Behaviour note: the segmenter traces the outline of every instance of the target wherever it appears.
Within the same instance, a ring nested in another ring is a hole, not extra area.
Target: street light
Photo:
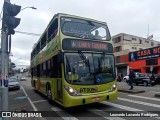
[[[36,11],[37,7],[36,9],[33,5],[32,7],[26,7],[21,9],[21,11],[27,8],[35,9]]]

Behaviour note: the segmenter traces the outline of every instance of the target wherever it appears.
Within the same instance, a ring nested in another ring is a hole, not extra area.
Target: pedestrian
[[[130,89],[128,90],[132,90],[133,88],[133,79],[135,78],[135,74],[132,68],[130,66],[129,71],[129,81]]]
[[[123,77],[124,77],[122,73],[121,74],[121,81],[123,81]]]

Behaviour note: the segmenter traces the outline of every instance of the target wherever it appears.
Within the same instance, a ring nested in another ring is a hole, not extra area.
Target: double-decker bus
[[[112,42],[110,34],[106,23],[91,19],[65,14],[59,13],[54,16],[43,33],[38,41],[33,47],[31,54],[31,84],[34,89],[47,96],[48,102],[54,101],[60,104],[65,107],[77,106],[87,104],[109,100],[113,100],[117,99],[117,94],[118,92],[115,79],[115,66],[114,59]]]

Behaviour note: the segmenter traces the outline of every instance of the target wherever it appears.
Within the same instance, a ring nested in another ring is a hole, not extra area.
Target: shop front
[[[133,52],[130,52],[129,55],[129,67],[133,67],[131,68],[134,69],[135,72],[147,73],[151,73],[151,72],[156,74],[159,73],[160,75],[160,45],[159,47],[155,47],[141,50]]]

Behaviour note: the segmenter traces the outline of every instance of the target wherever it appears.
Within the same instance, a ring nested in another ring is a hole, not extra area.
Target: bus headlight
[[[64,87],[68,93],[72,96],[81,96],[81,93],[80,93],[71,87],[70,86],[66,86]]]
[[[109,90],[109,92],[110,92],[114,91],[117,87],[117,84],[115,82]]]

